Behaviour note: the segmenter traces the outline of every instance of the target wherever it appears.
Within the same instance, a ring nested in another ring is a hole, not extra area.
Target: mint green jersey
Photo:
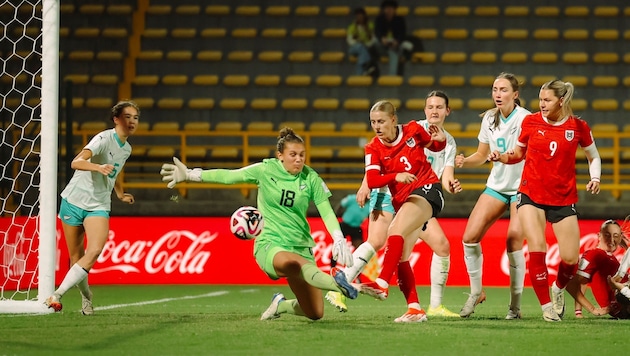
[[[203,182],[211,182],[227,184],[244,183],[253,183],[258,186],[257,207],[262,214],[265,222],[262,234],[256,238],[256,245],[271,241],[280,246],[303,247],[313,247],[315,244],[310,232],[310,227],[306,219],[307,211],[311,201],[317,204],[328,200],[332,194],[319,175],[311,167],[305,166],[299,175],[293,175],[287,172],[280,161],[275,158],[269,158],[257,163],[236,170],[216,169],[203,171],[201,176]]]
[[[114,166],[114,170],[110,174],[106,176],[98,172],[91,171],[75,170],[73,176],[68,184],[62,192],[61,197],[65,199],[70,203],[80,208],[88,211],[101,210],[111,211],[111,195],[117,177],[131,153],[131,147],[128,142],[122,143],[114,129],[108,129],[94,136],[91,140],[84,148],[92,152],[91,162],[97,164],[110,164]]]

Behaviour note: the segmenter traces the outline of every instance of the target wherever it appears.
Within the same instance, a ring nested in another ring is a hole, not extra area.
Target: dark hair
[[[277,144],[277,151],[282,153],[285,147],[285,143],[299,143],[304,144],[304,140],[298,135],[292,129],[288,127],[283,127],[279,133]]]
[[[574,85],[569,82],[564,82],[560,80],[556,79],[546,83],[541,86],[541,90],[552,90],[555,96],[559,98],[564,98],[561,106],[562,108],[561,110],[563,117],[572,115],[573,113],[571,106],[571,103],[574,92]]]
[[[520,92],[520,84],[518,78],[514,74],[506,72],[502,72],[495,78],[495,82],[498,79],[506,79],[510,83],[511,87],[514,92]],[[494,114],[493,127],[496,128],[500,125],[500,110],[495,107],[484,112],[479,116],[484,117],[489,111],[493,116]],[[521,106],[520,100],[517,96],[514,101],[516,105]]]
[[[383,2],[382,0],[381,7],[379,8],[383,9],[387,7],[399,8],[398,7],[398,2],[395,0],[384,0]]]
[[[110,119],[113,121],[115,117],[119,117],[122,113],[125,108],[128,107],[132,107],[136,109],[138,113],[138,116],[140,116],[140,109],[136,103],[130,100],[124,100],[120,101],[112,107],[111,111],[111,115]]]
[[[434,90],[430,92],[429,92],[426,97],[425,100],[431,97],[439,97],[444,99],[445,101],[446,107],[449,108],[449,99],[446,93],[440,90]]]
[[[367,17],[367,13],[365,9],[363,7],[359,7],[355,9],[354,12],[355,15],[361,14],[365,16],[366,17]]]

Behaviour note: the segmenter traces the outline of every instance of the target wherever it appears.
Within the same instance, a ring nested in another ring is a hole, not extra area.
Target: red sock
[[[576,274],[578,267],[577,263],[570,265],[563,261],[560,261],[558,271],[558,275],[556,281],[556,286],[561,289],[565,288],[568,283]]]
[[[540,305],[543,305],[551,302],[548,280],[548,271],[546,263],[546,252],[529,252],[529,273],[532,286],[539,301]]]
[[[401,290],[405,297],[407,304],[414,303],[419,303],[419,300],[416,288],[415,277],[414,273],[409,261],[407,261],[398,263],[398,284]]]
[[[393,235],[388,237],[387,244],[385,251],[384,256],[383,266],[379,277],[389,283],[400,260],[402,255],[404,240],[401,235]]]

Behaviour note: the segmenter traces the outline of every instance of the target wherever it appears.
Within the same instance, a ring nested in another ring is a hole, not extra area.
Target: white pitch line
[[[98,307],[93,308],[96,310],[107,310],[126,307],[147,305],[168,302],[179,300],[197,299],[201,298],[221,296],[230,293],[227,291],[220,291],[194,296],[187,296],[171,298],[165,298],[156,300],[152,300],[140,302],[124,304],[118,304],[106,306]]]

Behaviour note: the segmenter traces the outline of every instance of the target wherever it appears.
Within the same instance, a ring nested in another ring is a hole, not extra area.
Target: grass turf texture
[[[46,315],[0,315],[0,355],[74,354],[107,355],[111,354],[138,355],[365,355],[456,354],[476,355],[521,354],[591,355],[626,349],[625,335],[630,331],[630,321],[596,318],[587,313],[582,320],[573,317],[573,299],[567,294],[567,312],[562,323],[543,322],[541,310],[532,290],[525,288],[522,310],[524,319],[511,321],[504,320],[509,296],[508,288],[487,288],[487,301],[477,307],[476,312],[468,319],[431,317],[427,323],[411,324],[396,324],[393,319],[403,314],[406,308],[403,296],[396,288],[391,288],[389,298],[383,302],[364,296],[348,302],[349,312],[339,313],[325,301],[325,318],[314,322],[302,317],[284,314],[278,320],[260,321],[259,316],[268,306],[274,292],[279,291],[292,299],[293,293],[285,286],[93,286],[95,315],[87,317],[80,314],[80,296],[76,289],[69,291],[63,299],[64,309],[61,313]],[[451,310],[457,313],[465,301],[467,288],[447,287],[443,303]],[[419,292],[423,307],[428,308],[429,288],[420,286]]]

